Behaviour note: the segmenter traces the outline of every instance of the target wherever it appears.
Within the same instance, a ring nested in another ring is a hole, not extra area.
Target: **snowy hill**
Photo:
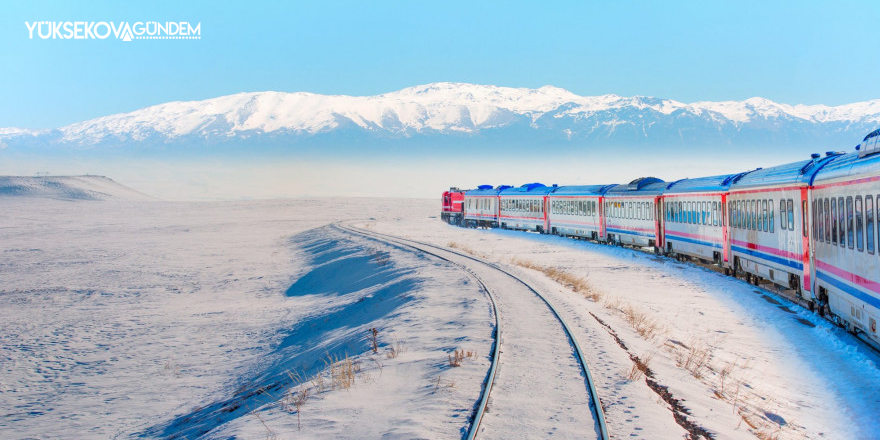
[[[75,200],[156,200],[152,197],[120,184],[107,177],[90,175],[88,176],[52,176],[38,177],[16,176],[0,176],[0,198],[18,197],[45,198]]]
[[[0,148],[19,144],[60,145],[89,148],[94,146],[159,145],[172,143],[209,144],[246,140],[281,140],[294,142],[344,135],[346,139],[413,139],[442,136],[477,138],[490,136],[501,141],[518,141],[525,133],[536,139],[585,143],[719,143],[723,145],[825,143],[855,143],[880,123],[880,99],[838,106],[780,104],[759,97],[738,101],[684,103],[672,100],[648,97],[580,96],[563,89],[547,86],[536,89],[514,88],[458,83],[434,83],[374,96],[352,96],[273,92],[243,93],[200,101],[172,102],[77,123],[53,130],[0,129]]]

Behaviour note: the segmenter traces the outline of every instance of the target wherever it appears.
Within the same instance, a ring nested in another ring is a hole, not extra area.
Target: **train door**
[[[800,286],[803,291],[802,296],[806,298],[811,298],[806,292],[810,292],[811,268],[812,268],[811,259],[810,241],[809,238],[811,235],[809,228],[812,226],[808,220],[810,215],[809,208],[809,191],[808,186],[800,189],[801,234],[802,248],[803,273],[802,271]]]
[[[602,242],[606,241],[606,215],[607,215],[605,207],[604,197],[599,196],[598,201],[598,207],[599,217],[598,221],[599,235],[599,241]]]
[[[656,241],[655,246],[661,250],[665,248],[665,236],[664,232],[665,224],[665,218],[662,203],[662,198],[658,196],[654,198],[654,225]]]
[[[549,214],[548,216],[549,208],[549,196],[544,196],[542,201],[543,207],[542,211],[543,213],[543,229],[544,233],[549,233],[550,230],[549,225]]]
[[[728,194],[721,194],[721,215],[720,224],[722,228],[722,239],[723,255],[722,255],[725,265],[729,265],[730,246],[729,227],[730,227],[728,219],[729,214],[728,209]]]

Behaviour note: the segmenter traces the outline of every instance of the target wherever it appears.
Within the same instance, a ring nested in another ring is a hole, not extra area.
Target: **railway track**
[[[484,382],[479,400],[475,406],[466,439],[485,438],[516,438],[540,436],[584,437],[585,430],[591,428],[599,439],[608,440],[608,433],[600,400],[583,352],[563,318],[546,298],[524,281],[500,266],[453,249],[358,228],[344,224],[334,224],[336,228],[395,246],[431,255],[461,268],[472,275],[488,295],[496,322],[490,369]],[[559,343],[564,337],[566,344]]]

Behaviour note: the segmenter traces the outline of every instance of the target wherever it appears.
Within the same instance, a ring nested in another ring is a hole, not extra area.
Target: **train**
[[[443,193],[441,220],[461,227],[513,229],[590,240],[599,243],[648,249],[659,255],[717,266],[724,274],[743,277],[752,284],[772,283],[792,295],[796,301],[880,348],[880,213],[880,134],[880,128],[868,134],[852,152],[831,151],[795,162],[731,174],[685,179],[667,182],[655,177],[642,177],[625,184],[609,184],[565,186],[530,183],[516,187],[484,185],[466,191],[455,187]]]

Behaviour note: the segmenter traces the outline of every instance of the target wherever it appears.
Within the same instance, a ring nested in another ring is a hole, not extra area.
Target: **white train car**
[[[465,227],[498,227],[499,206],[498,195],[500,191],[511,187],[502,185],[495,189],[490,185],[480,185],[477,189],[465,191],[464,200],[464,209],[463,218]]]
[[[515,229],[539,232],[548,231],[548,194],[559,187],[555,185],[549,187],[539,183],[529,183],[516,188],[510,187],[499,192],[500,212],[498,221],[502,229]]]
[[[809,184],[816,172],[837,156],[831,155],[824,157],[814,154],[812,159],[753,171],[732,182],[729,192],[728,203],[730,230],[731,269],[738,273],[745,272],[746,278],[756,284],[765,279],[785,288],[794,290],[796,294],[808,300],[812,300],[809,230],[806,220],[809,216],[808,199]]]
[[[606,191],[603,209],[607,241],[617,244],[644,247],[655,247],[655,252],[659,252],[663,245],[659,227],[659,209],[660,197],[664,190],[666,185],[665,181],[652,177],[643,177],[626,184],[613,186]]]
[[[601,218],[605,191],[616,185],[586,185],[584,186],[562,186],[549,194],[549,232],[555,235],[586,238],[598,241],[604,241],[606,236],[603,222]]]
[[[880,249],[877,240],[880,235],[878,219],[880,204],[880,153],[880,129],[868,135],[860,146],[860,151],[841,156],[821,169],[814,178],[811,199],[814,251],[815,295],[818,301],[819,311],[824,314],[827,307],[836,322],[854,333],[862,332],[874,342],[880,344],[877,326],[880,319]]]
[[[662,196],[663,216],[661,228],[664,238],[665,247],[664,252],[671,256],[685,256],[723,267],[730,259],[729,233],[727,217],[727,199],[730,186],[735,179],[741,178],[745,173],[689,179],[684,179],[668,184]]]

